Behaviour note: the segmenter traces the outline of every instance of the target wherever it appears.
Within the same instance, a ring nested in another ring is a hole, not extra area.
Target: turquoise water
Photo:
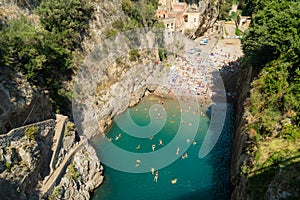
[[[111,140],[111,143],[124,150],[136,153],[141,155],[152,152],[152,145],[155,144],[155,152],[159,152],[171,144],[180,128],[185,125],[182,142],[189,145],[186,151],[180,149],[178,159],[170,165],[160,169],[155,169],[159,174],[157,182],[154,181],[154,176],[151,171],[151,165],[147,165],[149,172],[139,173],[130,173],[119,171],[111,167],[105,166],[104,174],[105,178],[103,184],[94,192],[92,200],[133,200],[137,199],[154,200],[207,199],[230,199],[231,188],[230,187],[230,159],[231,133],[233,112],[232,105],[227,104],[227,115],[224,128],[220,137],[217,143],[211,152],[205,157],[201,159],[197,156],[210,123],[209,112],[206,112],[207,115],[202,115],[196,110],[190,107],[183,108],[179,103],[174,100],[168,99],[161,99],[151,96],[146,98],[135,107],[129,108],[129,112],[135,123],[141,126],[145,126],[149,124],[151,117],[149,111],[151,105],[158,102],[165,108],[166,114],[165,116],[162,110],[155,109],[156,113],[153,119],[158,120],[165,121],[163,128],[151,138],[137,138],[126,133],[119,127],[117,123],[113,123],[107,134],[107,140]],[[195,138],[193,138],[189,128],[189,121],[182,121],[182,113],[187,112],[191,119],[200,119]],[[103,137],[99,136],[92,140],[92,145],[96,148],[97,154],[101,156],[103,150],[101,148]],[[143,156],[141,156],[141,164],[137,165],[128,158],[128,163],[137,169],[144,167]],[[120,166],[126,162],[126,155],[119,159],[116,155],[113,159],[120,162]],[[189,154],[187,158],[182,159],[181,155],[185,153]],[[158,154],[158,158],[162,161],[167,158]],[[176,148],[170,152],[172,155],[176,155]],[[120,114],[120,118],[126,118],[126,114]],[[170,182],[177,178],[176,185]],[[163,145],[158,144],[161,140]],[[152,166],[156,168],[156,164]]]

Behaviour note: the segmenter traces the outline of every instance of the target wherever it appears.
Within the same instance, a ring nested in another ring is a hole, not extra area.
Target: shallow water
[[[95,200],[131,200],[138,199],[153,200],[162,199],[166,200],[181,199],[230,199],[231,188],[230,187],[230,159],[231,137],[232,120],[233,112],[232,105],[226,103],[227,109],[227,115],[222,133],[217,143],[209,154],[203,158],[198,158],[198,154],[209,126],[210,120],[208,116],[209,112],[204,116],[200,115],[195,109],[184,107],[174,100],[168,99],[161,100],[156,97],[151,96],[146,98],[135,107],[129,108],[129,112],[135,123],[141,126],[149,125],[151,114],[148,109],[155,103],[160,102],[165,109],[166,115],[158,107],[153,115],[153,121],[165,121],[163,128],[151,139],[147,138],[139,138],[126,134],[115,122],[108,131],[106,140],[112,139],[111,143],[127,151],[133,152],[141,155],[154,153],[162,151],[171,144],[177,134],[183,135],[180,142],[188,145],[187,150],[180,149],[177,160],[164,168],[154,170],[159,172],[158,181],[154,182],[154,175],[150,170],[152,165],[143,161],[143,156],[141,156],[141,162],[139,166],[133,161],[125,156],[112,158],[119,161],[119,165],[128,165],[134,169],[142,169],[145,165],[149,172],[139,173],[131,173],[115,170],[115,166],[110,167],[106,166],[104,171],[105,179],[103,183],[94,193],[92,199]],[[189,116],[190,121],[197,118],[200,122],[194,139],[190,128],[195,125],[189,124],[189,121],[182,123],[182,113],[186,112]],[[92,140],[92,144],[96,149],[98,155],[103,158],[101,155],[103,153],[102,136],[98,136]],[[176,155],[177,148],[173,148],[173,150],[169,151],[170,155]],[[166,157],[157,153],[157,157],[163,162]],[[187,158],[182,159],[181,155],[185,153],[189,154]],[[126,118],[126,114],[120,114],[119,119]],[[153,164],[153,168],[160,168],[159,165]],[[176,185],[170,182],[177,178]],[[156,145],[153,153],[152,149],[152,144]],[[183,133],[178,133],[183,126]],[[158,144],[161,139],[164,145]],[[192,144],[195,139],[196,143]],[[135,148],[140,145],[139,149]],[[180,110],[181,106],[182,112]]]

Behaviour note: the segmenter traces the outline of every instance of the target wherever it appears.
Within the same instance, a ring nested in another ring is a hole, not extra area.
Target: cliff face
[[[66,172],[62,178],[59,184],[54,188],[53,193],[49,197],[49,199],[79,199],[86,200],[90,199],[90,193],[96,188],[100,186],[103,181],[103,177],[102,173],[103,171],[103,167],[100,163],[95,151],[92,146],[86,146],[77,152],[74,156],[74,158],[70,165],[67,168]]]
[[[49,120],[12,130],[8,134],[0,136],[0,199],[38,199],[38,192],[36,188],[38,181],[42,179],[49,171],[50,154],[54,131],[55,124],[55,120]]]
[[[246,195],[246,184],[247,180],[245,177],[241,176],[241,172],[240,168],[243,163],[248,157],[245,151],[246,147],[249,142],[248,134],[245,132],[244,127],[247,121],[245,112],[244,107],[245,109],[245,101],[248,96],[249,90],[250,92],[250,87],[251,81],[253,77],[253,72],[252,67],[240,70],[239,77],[237,85],[239,86],[236,91],[238,95],[239,95],[235,104],[235,119],[233,135],[232,148],[231,172],[231,179],[234,189],[232,195],[232,199],[248,199]]]
[[[12,74],[16,72],[7,71],[1,68],[0,71],[0,97],[1,101],[0,108],[0,134],[6,133],[10,130],[28,124],[48,119],[52,117],[52,107],[47,92],[39,90],[31,86],[24,76],[20,73]]]

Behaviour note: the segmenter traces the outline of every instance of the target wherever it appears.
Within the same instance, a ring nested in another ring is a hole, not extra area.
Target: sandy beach
[[[207,45],[200,45],[196,48],[190,49],[185,55],[175,56],[170,56],[164,64],[171,66],[168,76],[166,86],[157,93],[161,96],[164,92],[166,96],[171,97],[175,95],[186,96],[195,96],[202,102],[208,105],[219,98],[222,102],[222,93],[225,93],[225,86],[229,83],[223,83],[231,80],[225,77],[232,77],[239,68],[239,64],[237,61],[242,55],[241,44],[240,39],[222,39],[221,35],[208,35],[209,40]],[[226,95],[232,96],[234,95],[227,91]],[[233,27],[229,26],[227,27],[231,28]]]

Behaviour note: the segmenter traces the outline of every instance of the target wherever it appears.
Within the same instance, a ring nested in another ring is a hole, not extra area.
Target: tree
[[[72,51],[72,50],[79,47],[84,35],[87,34],[89,20],[93,12],[93,8],[89,0],[67,0],[69,1],[61,0],[44,0],[40,5],[36,11],[40,16],[41,23],[47,31],[54,33],[62,46]]]

